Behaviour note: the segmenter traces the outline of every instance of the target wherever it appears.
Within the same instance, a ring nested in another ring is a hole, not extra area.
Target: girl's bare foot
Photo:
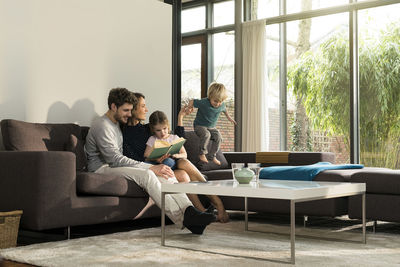
[[[213,161],[214,163],[218,165],[221,165],[221,162],[215,157],[214,156]]]
[[[205,155],[203,154],[199,155],[200,162],[201,161],[207,163],[208,163],[208,161]]]
[[[228,213],[224,210],[218,210],[217,218],[217,222],[218,221],[222,223],[226,223],[229,222],[229,217]]]
[[[222,202],[218,204],[214,204],[214,205],[217,210],[217,221],[222,222],[220,223],[225,223],[229,222],[229,216],[224,207],[222,203]]]

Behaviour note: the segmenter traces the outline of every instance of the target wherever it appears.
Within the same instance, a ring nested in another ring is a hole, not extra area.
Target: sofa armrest
[[[231,168],[231,163],[255,163],[256,157],[256,153],[254,152],[223,152],[223,154],[225,157],[228,163],[228,168]]]
[[[75,156],[72,152],[60,151],[0,151],[0,210],[6,211],[18,209],[23,211],[21,222],[22,227],[27,226],[34,229],[36,226],[41,224],[41,218],[48,216],[54,217],[58,216],[62,217],[63,208],[71,205],[71,196],[76,195],[76,160]]]

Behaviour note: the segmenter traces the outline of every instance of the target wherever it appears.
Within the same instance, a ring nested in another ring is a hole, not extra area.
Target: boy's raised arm
[[[227,110],[223,111],[223,112],[229,121],[235,125],[237,125],[237,122],[233,119],[231,118]]]

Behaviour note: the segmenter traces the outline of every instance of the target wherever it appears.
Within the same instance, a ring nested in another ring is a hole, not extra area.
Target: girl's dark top
[[[149,124],[143,124],[139,123],[135,126],[131,126],[125,125],[127,126],[122,127],[123,139],[123,155],[138,161],[145,161],[144,154],[146,147],[146,143],[148,139],[151,135]],[[175,130],[175,134],[181,137],[185,137],[184,127],[178,125]]]

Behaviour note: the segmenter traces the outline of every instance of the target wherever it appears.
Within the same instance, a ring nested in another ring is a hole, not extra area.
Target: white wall
[[[170,118],[171,112],[172,7],[155,0],[0,0],[0,119],[9,118],[32,122],[73,122],[83,125],[90,125],[92,120],[106,111],[108,91],[114,87],[124,87],[144,94],[151,113],[157,109],[165,111]]]

